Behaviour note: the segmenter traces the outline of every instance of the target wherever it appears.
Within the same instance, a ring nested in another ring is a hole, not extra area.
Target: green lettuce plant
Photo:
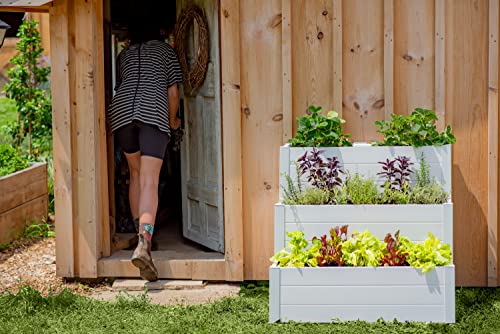
[[[408,239],[402,241],[402,250],[408,254],[406,258],[410,266],[422,269],[423,274],[429,272],[437,266],[445,266],[451,264],[452,253],[449,244],[442,244],[439,239],[429,232],[429,237],[422,243],[414,244]]]
[[[379,266],[384,255],[385,245],[381,240],[374,236],[367,230],[360,234],[356,230],[352,237],[342,244],[342,258],[346,266]]]
[[[318,267],[317,257],[320,255],[319,250],[321,247],[321,242],[318,240],[313,240],[311,247],[308,248],[309,242],[304,237],[304,233],[300,231],[296,231],[292,232],[287,232],[287,236],[291,239],[288,244],[290,251],[284,249],[280,251],[270,259],[274,264],[283,267]]]
[[[292,146],[297,147],[326,147],[353,146],[349,139],[349,134],[342,134],[342,127],[345,122],[335,111],[330,111],[325,115],[323,115],[322,107],[311,105],[308,109],[307,114],[297,118],[298,129],[297,130],[297,135],[289,141]]]

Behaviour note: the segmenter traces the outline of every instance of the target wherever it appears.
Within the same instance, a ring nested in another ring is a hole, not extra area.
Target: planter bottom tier
[[[381,318],[387,320],[455,323],[455,267],[452,265],[438,268],[424,275],[420,270],[410,267],[333,267],[311,268],[283,268],[272,266],[270,270],[270,322],[287,321],[327,323],[337,321],[363,320],[373,322]]]

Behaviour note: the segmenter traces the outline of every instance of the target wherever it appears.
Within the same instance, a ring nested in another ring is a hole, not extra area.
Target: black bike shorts
[[[114,133],[116,142],[123,150],[127,154],[135,153],[140,151],[141,156],[149,156],[161,159],[164,158],[169,140],[169,135],[166,133],[160,130],[156,126],[137,121],[133,121],[133,122],[118,129]]]

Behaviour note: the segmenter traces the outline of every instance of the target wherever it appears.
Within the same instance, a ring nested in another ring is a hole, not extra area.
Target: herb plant
[[[306,151],[297,161],[299,163],[300,175],[307,174],[307,181],[316,188],[323,189],[327,191],[331,191],[342,183],[340,176],[343,172],[341,168],[340,163],[336,157],[327,158],[326,163],[321,155],[324,152],[313,148],[311,153]]]
[[[375,122],[375,125],[379,127],[378,132],[384,135],[384,140],[375,144],[382,146],[412,146],[416,147],[429,146],[436,146],[456,143],[456,139],[452,133],[452,128],[448,125],[443,133],[439,133],[435,124],[437,117],[434,111],[421,108],[417,108],[408,116],[392,114],[392,120],[388,122],[384,120]]]
[[[331,111],[324,115],[321,107],[311,105],[308,109],[307,114],[297,118],[298,129],[297,130],[297,135],[289,141],[292,146],[297,147],[328,147],[353,146],[349,140],[349,134],[342,134],[342,126],[345,121],[339,117],[337,112]]]
[[[377,185],[373,179],[365,179],[361,177],[357,172],[354,176],[349,176],[346,181],[346,188],[349,204],[375,204],[379,203],[379,192],[377,188]]]
[[[382,258],[381,263],[384,266],[403,266],[408,265],[406,258],[408,254],[402,246],[401,239],[404,242],[411,242],[405,237],[400,237],[400,231],[398,230],[393,237],[390,233],[387,234],[384,240],[386,247],[385,251]]]
[[[409,201],[413,204],[441,204],[447,202],[449,195],[445,190],[441,184],[430,178],[430,166],[425,160],[423,154],[420,158],[420,167],[416,174],[417,183],[415,187],[412,188],[409,194]]]
[[[423,243],[415,244],[412,243],[408,240],[402,243],[402,247],[404,252],[408,253],[407,260],[410,266],[417,268],[421,268],[423,273],[429,272],[437,266],[444,266],[450,264],[452,255],[450,247],[448,244],[442,244],[439,239],[435,238],[433,234],[429,232],[429,236]]]
[[[384,254],[385,244],[366,229],[364,232],[360,234],[355,231],[351,239],[348,240],[342,244],[342,252],[343,260],[346,266],[379,266],[382,258]]]
[[[342,251],[342,245],[347,239],[347,232],[349,226],[345,225],[341,227],[338,226],[334,228],[330,229],[330,239],[327,239],[327,235],[323,235],[319,240],[322,246],[319,249],[319,254],[317,260],[319,266],[343,266]],[[312,239],[314,243],[317,239],[316,237]]]
[[[300,231],[296,231],[292,232],[287,232],[287,236],[291,239],[288,244],[290,251],[283,249],[270,259],[273,263],[282,267],[314,267],[318,266],[317,258],[319,253],[317,252],[321,246],[319,240],[313,240],[311,248],[307,248],[309,243],[304,237],[304,233]]]
[[[384,177],[392,190],[399,190],[401,191],[408,187],[410,180],[410,174],[414,172],[409,167],[413,165],[408,157],[404,156],[399,156],[392,160],[388,159],[384,162],[379,162],[382,166],[383,171],[376,174]]]

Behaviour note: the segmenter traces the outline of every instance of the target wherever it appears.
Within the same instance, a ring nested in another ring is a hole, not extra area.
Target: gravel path
[[[18,289],[23,286],[28,285],[39,291],[44,295],[48,295],[52,291],[55,293],[59,292],[66,288],[80,294],[89,294],[99,290],[108,290],[110,285],[108,281],[101,282],[90,285],[75,281],[69,282],[62,278],[56,276],[55,238],[45,238],[37,240],[19,240],[14,243],[11,249],[0,252],[0,294],[5,292],[17,293]]]

